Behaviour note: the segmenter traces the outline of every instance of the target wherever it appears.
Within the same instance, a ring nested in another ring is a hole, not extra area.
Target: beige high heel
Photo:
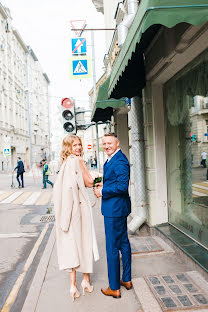
[[[90,284],[87,280],[83,279],[81,285],[83,291],[83,295],[85,295],[85,291],[91,293],[92,292],[94,288],[93,289],[93,285],[90,285]]]
[[[76,286],[72,285],[71,284],[70,290],[70,294],[72,298],[73,303],[75,299],[80,297],[80,293],[77,288]]]

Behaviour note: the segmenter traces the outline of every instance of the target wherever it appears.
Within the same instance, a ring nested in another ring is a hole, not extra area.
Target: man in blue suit
[[[104,134],[103,141],[103,148],[106,153],[108,158],[104,166],[103,184],[98,183],[94,192],[97,197],[102,197],[102,205],[101,209],[104,219],[106,242],[106,246],[108,270],[109,287],[101,290],[104,295],[111,296],[115,298],[121,298],[120,285],[124,286],[128,290],[132,288],[131,275],[131,249],[127,233],[127,217],[131,211],[131,204],[128,192],[130,173],[130,168],[128,160],[119,147],[119,141],[114,133]],[[122,279],[120,280],[120,251],[122,255],[123,271]]]

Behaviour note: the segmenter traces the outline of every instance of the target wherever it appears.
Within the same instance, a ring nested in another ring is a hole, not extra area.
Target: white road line
[[[39,197],[41,193],[42,192],[35,192],[30,196],[29,197],[23,204],[24,205],[31,205],[35,204],[35,203]]]
[[[208,184],[207,187],[196,184],[191,185],[194,187],[195,187],[206,190],[208,191]]]
[[[22,191],[19,191],[15,192],[11,195],[2,201],[1,200],[1,204],[11,203],[13,201],[23,193]]]
[[[195,191],[192,191],[193,196],[194,195],[201,196],[208,196],[208,194],[203,193]]]
[[[40,235],[33,248],[24,266],[22,271],[16,281],[12,288],[12,289],[6,300],[2,309],[1,312],[9,312],[11,309],[15,301],[20,289],[22,285],[27,272],[29,269],[33,261],[45,235],[48,229],[49,225],[50,224],[46,224]]]
[[[30,233],[24,232],[26,233],[4,233],[6,234],[1,233],[0,235],[0,239],[3,238],[24,238],[31,237],[35,237],[39,234],[38,232]]]

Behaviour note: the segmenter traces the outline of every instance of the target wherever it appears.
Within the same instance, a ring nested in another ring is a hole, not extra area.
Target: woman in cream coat
[[[62,164],[54,186],[54,204],[56,220],[56,228],[57,246],[58,262],[60,270],[66,270],[70,273],[71,286],[70,291],[73,301],[80,296],[76,282],[76,271],[83,273],[83,280],[81,284],[83,291],[93,292],[93,287],[90,283],[90,275],[93,271],[93,255],[95,262],[99,258],[93,224],[91,208],[86,189],[86,187],[93,187],[93,179],[89,173],[81,157],[82,151],[82,144],[80,138],[74,135],[67,135],[64,139],[62,145],[62,151],[61,155],[62,159]]]

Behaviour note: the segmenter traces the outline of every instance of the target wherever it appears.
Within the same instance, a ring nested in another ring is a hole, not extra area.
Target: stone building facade
[[[49,79],[43,72],[38,61],[31,48],[26,45],[18,31],[13,28],[11,15],[9,10],[0,4],[0,97],[0,171],[6,171],[12,169],[16,165],[17,157],[21,157],[24,162],[27,169],[29,169],[32,163],[38,161],[43,157],[49,156],[49,100],[48,93]],[[11,149],[11,155],[5,156],[4,152],[5,147]]]

